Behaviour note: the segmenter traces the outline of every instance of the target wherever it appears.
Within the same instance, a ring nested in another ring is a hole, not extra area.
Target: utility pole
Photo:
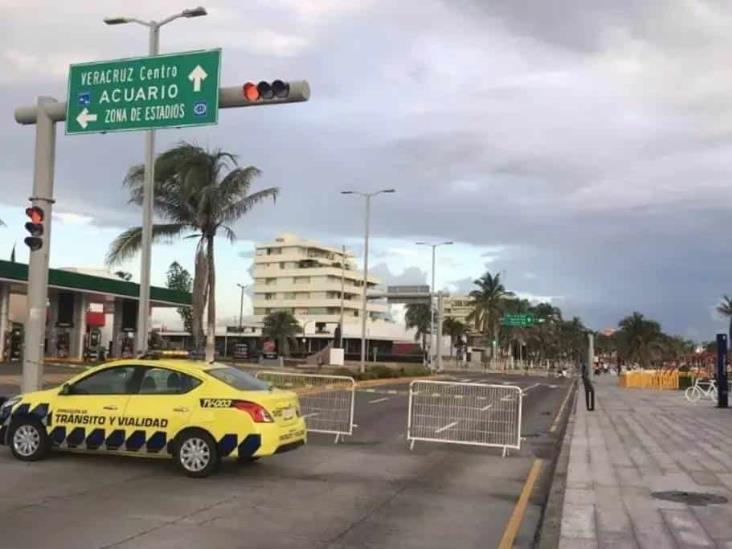
[[[437,306],[438,311],[437,322],[436,359],[437,357],[436,363],[438,372],[442,370],[442,351],[441,351],[443,331],[442,330],[443,323],[444,301],[444,295],[441,291],[437,296],[438,305]]]
[[[150,314],[150,281],[154,191],[155,129],[147,129],[145,134],[144,169],[143,202],[142,207],[143,211],[140,276],[140,284],[135,347],[138,354],[143,354],[147,351]],[[129,23],[136,23],[148,27],[149,33],[148,54],[152,57],[159,54],[159,31],[161,27],[179,18],[190,18],[208,15],[203,6],[191,9],[187,9],[159,21],[143,21],[135,18],[121,17],[105,18],[104,22],[109,25],[117,25]]]
[[[588,347],[587,360],[588,376],[590,380],[594,380],[594,334],[592,331],[588,331]]]
[[[433,359],[433,350],[434,348],[432,344],[435,333],[435,317],[434,313],[435,311],[434,301],[435,293],[435,279],[436,251],[437,247],[445,245],[452,245],[453,241],[448,241],[437,243],[420,242],[414,243],[417,245],[430,246],[432,250],[431,288],[430,303],[430,327],[429,352],[428,354],[431,366]]]
[[[241,289],[240,304],[240,312],[239,316],[238,329],[240,334],[242,333],[243,325],[243,311],[244,291],[249,286],[238,283],[237,282],[237,286]]]
[[[367,355],[366,344],[367,308],[368,269],[369,236],[370,222],[370,203],[373,196],[384,193],[394,193],[396,189],[385,189],[370,193],[365,193],[358,191],[341,191],[341,194],[358,195],[365,198],[365,224],[364,247],[364,269],[362,299],[362,316],[361,339],[361,354],[360,369],[361,373],[365,372]]]
[[[340,340],[338,343],[340,348],[344,348],[343,342],[344,322],[344,300],[345,278],[346,247],[342,245],[341,273],[341,289],[340,312],[339,329],[340,327]]]

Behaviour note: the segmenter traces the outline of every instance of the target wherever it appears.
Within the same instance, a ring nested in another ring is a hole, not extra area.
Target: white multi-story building
[[[289,234],[279,235],[273,242],[257,244],[254,262],[254,318],[261,321],[268,313],[283,310],[291,312],[305,328],[306,332],[314,331],[316,323],[338,323],[343,306],[344,332],[349,332],[349,326],[361,322],[363,290],[363,273],[355,269],[351,255],[335,248],[330,247]],[[388,311],[388,304],[369,300],[367,307],[369,324],[382,322]],[[369,276],[367,288],[374,288],[379,282],[378,278]]]

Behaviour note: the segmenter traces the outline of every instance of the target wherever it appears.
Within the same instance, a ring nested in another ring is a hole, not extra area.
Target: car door
[[[124,432],[119,430],[116,425],[118,418],[123,416],[132,390],[134,367],[120,365],[98,370],[72,384],[67,384],[63,386],[54,404],[49,423],[49,435],[54,445],[72,449],[101,450],[118,451],[125,443]]]
[[[138,433],[136,437],[144,441],[142,451],[148,454],[157,454],[167,447],[168,443],[187,425],[196,401],[191,392],[202,382],[198,379],[178,371],[164,367],[136,366],[135,379],[139,380],[137,392],[130,396],[123,422]]]

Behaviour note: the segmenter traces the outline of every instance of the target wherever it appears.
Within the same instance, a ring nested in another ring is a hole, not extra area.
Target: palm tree
[[[583,324],[579,317],[573,317],[571,321],[562,321],[560,325],[560,346],[562,355],[578,362],[582,360],[585,349],[587,329]]]
[[[430,333],[431,315],[430,305],[426,303],[409,303],[406,308],[405,321],[407,329],[416,328],[415,341],[422,339],[422,349],[426,351],[426,336]]]
[[[176,238],[197,238],[193,290],[193,335],[196,347],[200,348],[203,337],[203,310],[208,305],[206,359],[213,361],[216,323],[214,242],[217,235],[223,233],[232,243],[237,238],[231,226],[261,201],[270,198],[275,199],[279,190],[275,186],[250,194],[251,183],[261,172],[253,166],[242,168],[238,166],[235,155],[219,150],[206,150],[195,145],[184,142],[158,156],[155,165],[155,184],[154,209],[163,222],[153,226],[153,241],[170,241]],[[114,240],[107,254],[107,263],[111,265],[132,257],[141,247],[142,228],[135,227],[125,231]],[[143,198],[144,165],[137,165],[130,169],[124,181],[131,194],[130,202],[141,206]]]
[[[729,337],[728,342],[732,342],[732,298],[731,298],[725,294],[723,297],[722,301],[717,307],[717,312],[729,318]]]
[[[452,317],[446,317],[443,322],[443,330],[448,336],[449,334],[451,340],[450,357],[453,355],[453,350],[456,346],[459,339],[467,332],[467,326],[462,322]]]
[[[664,336],[661,330],[659,323],[645,318],[640,312],[634,312],[633,314],[619,321],[621,348],[626,359],[636,361],[644,368],[648,367],[652,360],[661,349]]]
[[[262,333],[264,337],[272,339],[276,342],[278,353],[289,356],[289,340],[303,331],[297,320],[291,312],[282,310],[273,312],[266,316],[263,321],[263,326]]]
[[[506,290],[500,279],[500,274],[492,275],[488,271],[481,277],[473,282],[479,288],[471,291],[469,295],[473,301],[474,311],[468,316],[468,320],[475,323],[476,329],[485,335],[492,336],[495,341],[497,338],[502,314],[506,307],[507,300],[515,296],[512,292]]]

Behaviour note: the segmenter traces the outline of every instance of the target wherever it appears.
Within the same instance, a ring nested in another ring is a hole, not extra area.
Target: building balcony
[[[340,309],[341,303],[341,299],[316,298],[318,299],[284,299],[280,298],[272,299],[257,299],[256,296],[253,302],[254,309],[263,308],[287,308],[291,309],[330,308]],[[378,313],[386,313],[389,309],[389,305],[385,303],[369,302],[367,306],[367,311]],[[344,300],[343,305],[344,309],[350,311],[360,311],[362,307],[362,301],[358,300]]]

